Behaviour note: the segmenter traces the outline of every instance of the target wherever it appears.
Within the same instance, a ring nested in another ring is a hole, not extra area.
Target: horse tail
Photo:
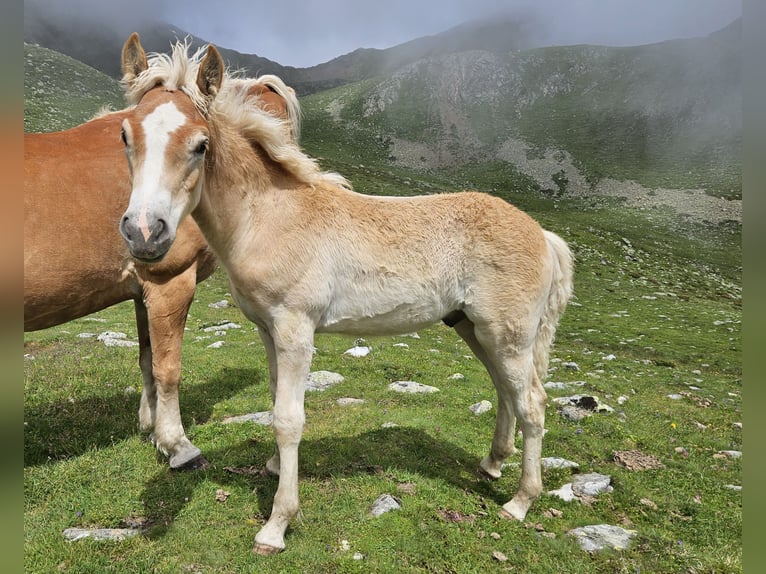
[[[537,375],[541,383],[546,379],[547,373],[550,347],[553,342],[559,320],[565,309],[573,291],[573,256],[566,242],[554,233],[544,230],[546,240],[553,270],[552,281],[534,344],[533,355],[534,364]]]

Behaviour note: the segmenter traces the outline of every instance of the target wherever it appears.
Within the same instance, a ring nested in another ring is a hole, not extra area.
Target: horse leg
[[[163,283],[143,282],[144,300],[147,311],[151,346],[152,370],[156,387],[156,406],[154,414],[154,442],[159,451],[169,457],[170,468],[197,467],[206,463],[199,450],[186,436],[181,420],[178,396],[181,370],[181,347],[188,312],[192,302],[196,285],[196,268],[193,264],[188,270]]]
[[[273,413],[273,406],[276,399],[277,383],[277,367],[276,352],[273,339],[266,329],[259,327],[258,332],[263,342],[267,358],[269,371],[269,382],[272,405],[272,415]],[[266,470],[272,474],[279,475],[280,462],[279,449],[275,446],[275,453],[266,463]]]
[[[498,399],[498,407],[493,438],[489,455],[480,462],[479,473],[483,476],[490,479],[497,479],[501,476],[502,465],[505,459],[516,452],[515,441],[515,433],[516,419],[511,399],[508,393],[501,392],[503,387],[493,364],[486,352],[475,336],[474,324],[466,318],[454,325],[456,331],[486,368],[497,391]]]
[[[141,432],[148,433],[152,432],[154,427],[156,408],[156,387],[152,370],[152,355],[147,310],[142,300],[134,300],[139,344],[139,363],[143,380],[143,385],[139,411],[139,428]]]
[[[279,482],[269,519],[255,537],[253,552],[264,555],[274,554],[284,549],[284,534],[290,522],[299,511],[298,483],[298,449],[305,421],[304,404],[305,381],[309,372],[313,349],[313,324],[307,319],[292,314],[275,323],[271,331],[276,356],[277,376],[273,414],[273,424],[279,457]]]
[[[511,500],[503,505],[500,516],[506,518],[524,519],[530,507],[542,492],[541,460],[545,413],[546,393],[535,371],[532,348],[534,335],[528,338],[522,330],[511,333],[507,332],[499,336],[492,336],[484,332],[476,331],[477,339],[485,350],[498,375],[496,385],[499,400],[501,404],[510,401],[513,411],[518,419],[523,433],[522,452],[522,465],[519,489]]]

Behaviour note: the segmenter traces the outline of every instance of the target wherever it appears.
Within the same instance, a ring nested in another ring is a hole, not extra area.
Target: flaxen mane
[[[220,92],[210,107],[210,120],[226,126],[240,134],[252,143],[261,147],[271,159],[279,164],[302,183],[313,185],[324,183],[339,185],[350,188],[349,182],[340,174],[329,172],[323,172],[316,161],[305,154],[300,148],[296,140],[291,134],[289,120],[283,120],[268,113],[252,102],[254,96],[248,95],[245,89],[232,89],[240,80],[226,74]],[[291,117],[299,117],[300,111],[298,102],[294,95],[284,96],[289,105]]]

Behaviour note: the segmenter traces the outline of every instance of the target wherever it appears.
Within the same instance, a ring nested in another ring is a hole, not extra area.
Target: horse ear
[[[144,48],[141,46],[138,33],[132,33],[123,46],[121,68],[123,75],[123,82],[128,84],[142,72],[148,68],[147,58]]]
[[[223,80],[225,64],[218,50],[212,45],[208,45],[206,54],[199,67],[197,78],[197,86],[204,95],[212,99],[217,95]]]

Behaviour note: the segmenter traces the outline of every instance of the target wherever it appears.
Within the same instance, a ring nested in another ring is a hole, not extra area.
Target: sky
[[[419,37],[436,34],[468,21],[510,14],[519,15],[547,45],[562,45],[583,43],[613,45],[637,45],[677,38],[706,35],[725,26],[742,14],[742,0],[269,0],[224,0],[217,2],[201,0],[24,0],[30,2],[49,4],[55,10],[65,5],[67,15],[103,15],[106,19],[129,26],[132,20],[147,17],[163,20],[208,42],[244,53],[255,54],[288,66],[307,67],[325,62],[359,48],[387,48]]]
[[[531,19],[550,43],[563,45],[581,43],[616,45],[644,44],[675,38],[705,35],[723,27],[742,14],[741,0],[271,0],[228,0],[219,4],[224,7],[207,13],[200,7],[214,5],[208,0],[160,0],[153,4],[166,20],[187,31],[210,42],[245,53],[255,53],[284,65],[306,67],[324,62],[359,48],[387,48],[422,36],[435,34],[467,21],[512,12]]]

